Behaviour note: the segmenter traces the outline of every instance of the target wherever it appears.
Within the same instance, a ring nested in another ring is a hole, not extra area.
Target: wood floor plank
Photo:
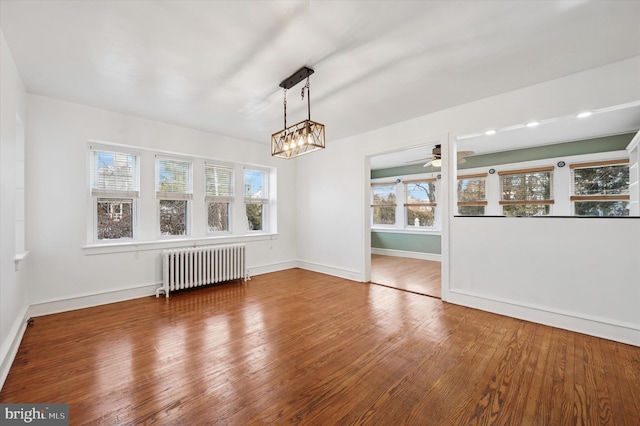
[[[592,424],[637,425],[640,402],[640,348],[445,303],[434,298],[377,285],[363,284],[302,270],[296,269],[258,276],[248,283],[233,283],[172,295],[169,299],[150,297],[38,318],[28,327],[0,396],[0,403],[70,403],[71,425],[206,424],[249,425],[258,424],[324,424],[437,425],[461,424],[532,425]]]
[[[381,255],[374,255],[371,255],[371,282],[396,288],[403,290],[440,298],[441,296],[441,263],[436,261]]]

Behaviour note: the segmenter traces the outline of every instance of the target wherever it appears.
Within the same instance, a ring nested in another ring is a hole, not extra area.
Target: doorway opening
[[[370,165],[370,196],[371,206],[369,210],[370,234],[370,282],[432,297],[441,298],[442,279],[441,250],[442,209],[438,208],[438,193],[440,189],[440,168],[430,164],[435,143],[422,145],[369,157]]]

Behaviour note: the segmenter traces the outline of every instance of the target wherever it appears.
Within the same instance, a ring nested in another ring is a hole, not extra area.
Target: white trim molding
[[[333,276],[353,281],[361,282],[365,282],[362,271],[358,271],[346,269],[338,268],[326,265],[315,263],[303,261],[297,261],[297,265],[299,268],[311,271]]]
[[[541,324],[632,345],[640,347],[640,329],[633,324],[629,324],[596,317],[592,317],[571,312],[557,310],[525,303],[515,303],[509,300],[504,300],[471,293],[471,292],[449,289],[446,300],[443,297],[443,301],[455,304]]]
[[[391,249],[371,248],[371,252],[372,254],[389,256],[409,258],[441,262],[442,258],[441,254],[431,253],[416,252],[396,250]]]
[[[27,319],[28,305],[25,305],[16,318],[7,336],[0,347],[0,389],[2,389],[14,360],[27,327]]]

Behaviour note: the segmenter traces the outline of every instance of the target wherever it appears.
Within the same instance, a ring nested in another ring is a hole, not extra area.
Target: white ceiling
[[[326,125],[328,142],[439,110],[635,56],[640,54],[640,1],[582,0],[560,1],[463,1],[186,1],[0,0],[0,23],[28,92],[34,93],[267,144],[272,133],[282,128],[282,91],[278,83],[305,64],[317,71],[311,76],[312,118]],[[306,117],[306,104],[299,99],[300,84],[288,93],[289,124]]]

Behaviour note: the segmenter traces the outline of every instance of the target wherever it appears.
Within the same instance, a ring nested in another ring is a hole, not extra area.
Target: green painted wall
[[[387,233],[376,231],[371,233],[371,247],[373,248],[397,250],[422,253],[437,254],[441,254],[441,235],[435,235],[404,234],[400,233]]]
[[[490,154],[467,157],[465,163],[459,165],[459,169],[465,169],[536,160],[550,158],[612,151],[625,150],[636,133],[625,134],[591,139],[537,147],[521,149]]]
[[[480,167],[484,167],[550,158],[610,151],[624,150],[636,133],[625,134],[536,147],[468,157],[465,162],[459,166],[460,170]],[[376,232],[371,232],[371,244],[372,248],[388,249],[424,253],[441,254],[441,237],[437,235],[426,235]],[[440,168],[426,167],[415,165],[377,170],[371,170],[371,179],[437,172]]]
[[[473,168],[491,166],[550,158],[620,150],[624,150],[636,133],[625,134],[543,146],[468,157],[465,163],[459,165],[459,170]],[[441,169],[430,166],[426,168],[420,164],[415,165],[375,170],[371,170],[371,179],[414,174],[437,172]]]

